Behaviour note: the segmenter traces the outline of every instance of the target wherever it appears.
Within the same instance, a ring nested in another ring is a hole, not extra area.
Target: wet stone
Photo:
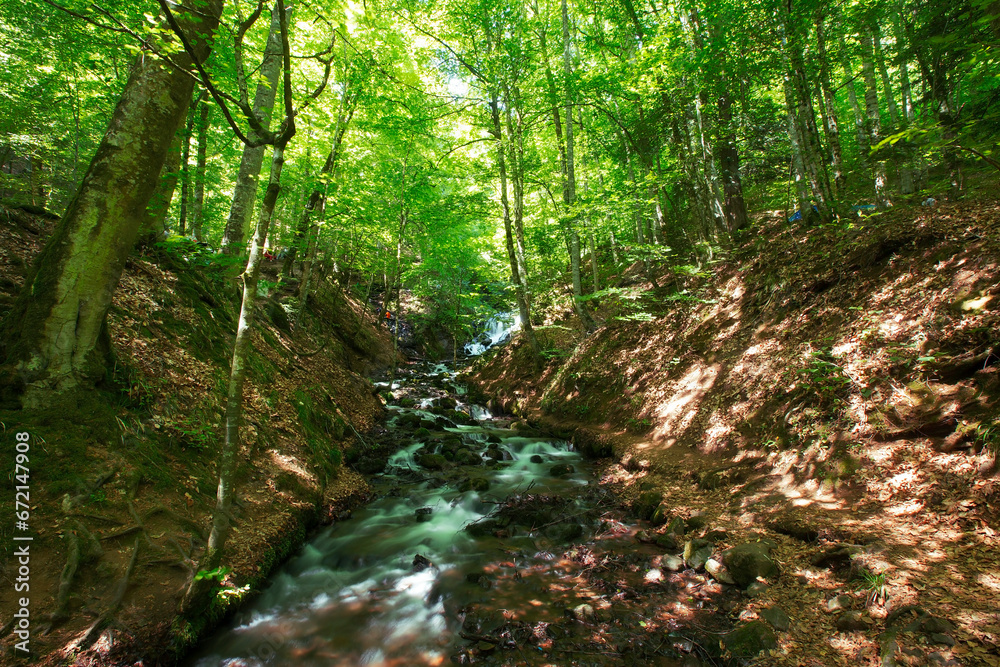
[[[440,470],[446,465],[446,459],[444,456],[437,454],[425,454],[420,456],[417,461],[420,466],[429,470]]]
[[[554,477],[561,477],[574,473],[576,468],[569,464],[558,464],[553,466],[549,470],[549,474]]]
[[[433,511],[431,507],[422,507],[415,510],[415,515],[417,522],[421,523],[426,522],[431,520]]]
[[[420,554],[414,556],[412,564],[412,569],[417,572],[420,572],[428,568],[434,567],[433,563],[427,558]]]
[[[490,481],[481,477],[473,477],[475,478],[470,478],[462,482],[459,487],[459,492],[471,492],[469,491],[482,492],[488,490],[490,487]]]

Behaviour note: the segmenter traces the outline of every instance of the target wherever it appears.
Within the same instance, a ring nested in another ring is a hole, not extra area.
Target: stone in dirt
[[[684,559],[688,567],[697,570],[703,568],[710,558],[714,550],[714,544],[706,540],[700,539],[695,539],[687,541],[684,548]]]
[[[772,650],[778,647],[777,637],[772,629],[762,621],[752,621],[735,629],[723,637],[723,643],[732,656],[736,658],[751,658],[766,650]]]
[[[872,622],[870,619],[865,616],[859,611],[849,611],[839,616],[835,624],[838,631],[846,633],[850,632],[861,631],[868,629]]]
[[[790,627],[790,620],[788,616],[780,607],[772,606],[759,611],[759,615],[778,631],[787,631]]]
[[[705,563],[705,570],[714,578],[721,583],[730,584],[735,584],[735,582],[722,563],[710,557]]]
[[[793,537],[805,542],[815,542],[819,537],[819,533],[818,529],[801,518],[796,516],[788,515],[782,515],[773,519],[766,524],[768,528],[778,533]]]
[[[698,530],[708,525],[709,518],[702,512],[696,512],[686,519],[685,523],[687,530],[691,531],[694,530]]]
[[[662,568],[672,571],[678,571],[682,569],[684,564],[683,559],[678,556],[670,555],[666,555],[661,557],[660,564]]]
[[[644,491],[635,502],[632,507],[633,511],[638,518],[647,520],[651,519],[661,501],[661,496],[659,492],[653,491]]]
[[[827,601],[826,605],[827,611],[832,612],[847,610],[853,609],[854,603],[854,599],[848,595],[839,595]]]
[[[756,581],[758,577],[765,579],[778,576],[778,567],[770,557],[771,546],[763,542],[751,542],[728,549],[723,554],[723,561],[736,583],[744,589]]]
[[[679,545],[679,541],[674,533],[663,533],[656,535],[652,539],[653,542],[666,551],[674,551],[678,549]]]

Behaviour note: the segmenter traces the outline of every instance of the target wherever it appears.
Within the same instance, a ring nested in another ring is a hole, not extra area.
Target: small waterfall
[[[497,344],[506,340],[516,331],[520,330],[521,324],[520,314],[504,313],[493,316],[485,323],[483,331],[475,337],[473,341],[465,345],[466,354],[470,356],[478,356]]]

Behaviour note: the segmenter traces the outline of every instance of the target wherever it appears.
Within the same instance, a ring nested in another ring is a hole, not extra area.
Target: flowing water
[[[509,313],[493,316],[484,324],[483,331],[472,341],[465,345],[466,354],[470,356],[479,356],[492,347],[506,340],[521,327],[520,315]]]
[[[564,610],[544,594],[560,576],[558,552],[571,542],[593,532],[593,500],[586,501],[591,480],[590,468],[566,442],[504,429],[484,407],[462,404],[463,393],[450,381],[447,367],[436,366],[415,377],[400,379],[396,395],[407,395],[406,408],[394,406],[390,426],[411,441],[391,456],[384,474],[372,482],[378,498],[346,519],[320,532],[272,577],[271,583],[253,603],[207,641],[191,664],[197,667],[279,665],[437,665],[449,662],[464,639],[491,631],[506,617],[532,621],[563,618]],[[488,627],[467,615],[470,607],[485,602],[511,611]]]

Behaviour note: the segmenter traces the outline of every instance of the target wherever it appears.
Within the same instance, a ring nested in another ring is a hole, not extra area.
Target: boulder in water
[[[554,477],[561,477],[574,473],[576,468],[569,464],[558,464],[553,466],[549,470],[549,474]]]
[[[481,477],[474,477],[463,481],[459,487],[459,492],[467,492],[471,491],[482,492],[488,490],[490,486],[490,482],[486,479]]]
[[[444,468],[447,461],[444,456],[437,454],[424,454],[418,458],[417,462],[420,466],[429,470],[440,470]]]
[[[415,572],[420,572],[429,568],[435,567],[432,561],[420,554],[414,556],[412,568]]]

